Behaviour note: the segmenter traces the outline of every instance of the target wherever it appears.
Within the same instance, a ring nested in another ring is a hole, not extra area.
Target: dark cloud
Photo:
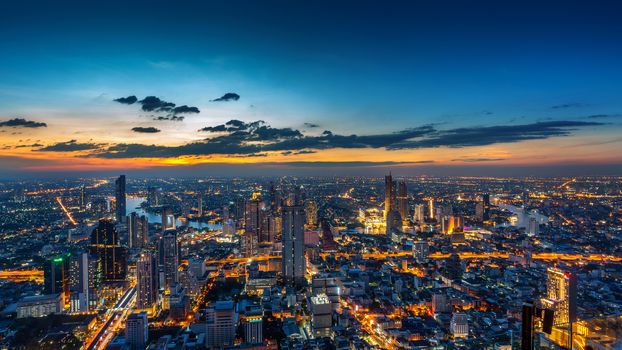
[[[0,122],[0,127],[21,127],[32,128],[47,127],[47,124],[43,122],[37,122],[28,120],[21,118],[14,118],[9,120]]]
[[[186,105],[181,105],[183,106],[178,106],[173,109],[173,114],[181,114],[196,113],[200,113],[200,110],[196,107],[190,107]]]
[[[571,102],[573,103],[568,103],[551,106],[551,109],[563,109],[574,108],[583,107],[587,106],[587,104],[576,102]]]
[[[175,104],[171,102],[166,102],[155,96],[148,96],[138,102],[142,105],[141,109],[146,112],[171,112],[175,106]]]
[[[218,98],[211,100],[213,102],[234,101],[240,100],[239,99],[240,97],[241,96],[235,93],[227,92],[229,93],[226,93],[222,96]]]
[[[91,143],[78,143],[77,140],[71,140],[66,142],[62,142],[51,145],[39,149],[36,151],[53,152],[69,152],[99,149],[103,144]]]
[[[30,148],[43,147],[43,145],[39,143],[35,143],[31,144],[21,145],[17,145],[13,148]]]
[[[186,118],[183,116],[170,115],[166,116],[152,116],[153,120],[160,121],[169,121],[167,120],[176,121],[182,121]]]
[[[137,98],[136,96],[132,95],[131,96],[123,97],[115,99],[113,100],[116,102],[120,102],[118,103],[130,105],[136,103],[138,99]]]
[[[132,131],[140,133],[157,133],[161,131],[161,130],[154,127],[136,127],[132,128]]]
[[[202,131],[223,133],[213,137],[180,146],[164,146],[133,144],[123,144],[112,146],[92,156],[107,158],[156,157],[201,156],[217,154],[236,155],[244,155],[271,152],[280,152],[284,155],[301,154],[335,148],[383,148],[389,150],[444,147],[451,147],[455,148],[487,145],[499,143],[509,143],[570,135],[572,131],[583,127],[604,125],[602,123],[582,121],[551,121],[520,125],[477,127],[437,130],[434,126],[430,125],[407,129],[398,132],[372,135],[339,135],[326,130],[320,136],[308,136],[295,129],[289,128],[274,128],[262,121],[257,121],[248,123],[237,120],[232,120],[224,124],[200,129]]]
[[[309,128],[318,128],[319,126],[318,124],[306,122],[305,121],[304,126],[305,126]]]
[[[590,115],[585,118],[590,119],[601,119],[614,118],[621,117],[622,115],[622,114],[596,114],[594,115]]]

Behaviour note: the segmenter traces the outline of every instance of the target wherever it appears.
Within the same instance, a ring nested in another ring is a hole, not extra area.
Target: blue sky
[[[555,120],[582,120],[591,115],[607,115],[608,127],[590,125],[571,134],[609,141],[620,130],[618,114],[622,113],[622,57],[620,7],[616,2],[528,1],[243,1],[228,2],[196,1],[168,2],[158,1],[56,2],[22,1],[4,5],[0,15],[0,119],[19,117],[47,122],[49,126],[44,141],[59,142],[70,136],[61,132],[55,137],[51,126],[92,122],[106,129],[135,124],[146,125],[144,116],[131,107],[114,104],[114,97],[155,95],[167,101],[199,107],[202,114],[186,118],[184,123],[162,125],[168,139],[161,142],[175,144],[200,139],[198,135],[188,134],[199,126],[217,125],[231,119],[250,121],[261,119],[276,127],[304,128],[304,122],[315,123],[332,132],[366,134],[397,131],[433,123],[440,129],[497,125],[513,125]],[[235,92],[242,97],[234,103],[216,104],[209,102],[227,92]],[[108,135],[104,142],[114,142],[122,136]]]

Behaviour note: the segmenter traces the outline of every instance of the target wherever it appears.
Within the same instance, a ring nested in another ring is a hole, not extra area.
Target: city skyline
[[[481,1],[470,4],[398,2],[289,3],[276,1],[261,5],[251,2],[228,4],[191,1],[171,8],[166,2],[136,2],[122,5],[113,2],[95,5],[69,2],[8,5],[0,16],[0,37],[5,48],[0,58],[0,178],[18,178],[115,175],[121,172],[136,176],[193,176],[207,172],[214,175],[382,175],[390,169],[397,175],[539,176],[621,174],[622,155],[619,151],[622,111],[619,93],[622,84],[621,53],[616,34],[622,26],[613,15],[620,6],[613,1],[591,6],[587,3],[501,3]]]

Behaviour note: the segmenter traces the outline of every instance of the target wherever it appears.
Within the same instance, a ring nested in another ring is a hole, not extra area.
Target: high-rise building
[[[483,212],[483,221],[488,220],[490,219],[490,215],[489,213],[491,205],[490,202],[490,196],[488,193],[484,193],[482,196]]]
[[[401,181],[398,183],[397,200],[397,209],[401,216],[402,220],[406,220],[409,216],[408,196],[407,185],[405,181]]]
[[[424,223],[425,221],[425,217],[426,213],[425,212],[425,206],[422,204],[416,204],[414,210],[414,214],[413,218],[415,222],[420,223]]]
[[[151,253],[147,252],[142,252],[136,265],[136,288],[137,290],[136,305],[137,309],[149,309],[155,304],[157,300],[159,284],[158,277],[158,270],[157,261]]]
[[[475,206],[475,216],[476,220],[480,222],[484,221],[484,206],[483,202],[477,202]]]
[[[124,281],[127,273],[127,249],[119,244],[118,234],[112,222],[105,219],[101,219],[97,227],[92,231],[90,241],[90,252],[96,260],[98,275],[96,278],[98,282],[103,282]]]
[[[70,254],[60,256],[53,258],[46,263],[44,267],[44,294],[60,294],[61,296],[62,303],[67,303],[69,300],[70,289],[69,280],[69,270]]]
[[[432,198],[431,197],[428,201],[428,216],[430,219],[434,219],[435,218],[434,211],[435,213],[434,206],[434,199]]]
[[[163,207],[162,210],[162,217],[161,215],[162,222],[161,224],[163,233],[168,230],[175,230],[176,228],[176,221],[172,208],[168,207]]]
[[[85,187],[83,184],[80,189],[80,199],[79,203],[80,211],[84,211],[86,208],[86,198]]]
[[[528,221],[527,230],[527,234],[533,236],[538,235],[540,231],[540,228],[539,223],[535,217],[531,216],[530,216]]]
[[[202,217],[203,215],[203,198],[201,194],[199,194],[197,204],[197,215],[198,217]]]
[[[422,240],[418,241],[415,241],[413,245],[413,257],[418,263],[426,262],[429,256],[429,246],[427,242]]]
[[[94,269],[92,261],[87,252],[83,252],[71,256],[69,266],[69,282],[72,295],[75,293],[77,297],[75,306],[72,301],[72,312],[78,311],[85,312],[89,310],[91,299],[91,292],[95,287],[92,282]]]
[[[235,338],[238,314],[237,315],[235,304],[233,301],[218,301],[209,305],[206,310],[206,348],[211,349],[218,349],[233,345],[233,342]]]
[[[167,230],[160,239],[159,250],[160,264],[162,267],[164,278],[162,286],[166,289],[169,289],[173,284],[178,282],[179,253],[178,249],[177,234],[176,230]]]
[[[554,325],[563,325],[567,326],[569,322],[576,322],[577,298],[577,278],[576,273],[558,268],[554,267],[547,268],[547,278],[546,287],[547,285],[546,297],[541,300],[543,305],[547,308],[554,310]]]
[[[461,216],[455,216],[451,215],[449,216],[443,216],[441,222],[441,226],[442,232],[446,234],[450,234],[456,232],[463,232],[464,221]]]
[[[311,327],[315,336],[322,337],[330,336],[332,324],[332,309],[331,302],[326,294],[319,294],[310,298],[311,312]]]
[[[263,342],[263,317],[260,309],[258,310],[247,311],[244,316],[244,320],[243,324],[244,328],[244,342],[248,344],[257,344]]]
[[[452,253],[445,262],[445,265],[442,274],[452,281],[456,281],[462,279],[463,270],[460,258],[457,253]]]
[[[402,232],[402,225],[403,221],[399,211],[395,210],[391,210],[386,217],[386,231],[387,237],[388,235],[391,240],[393,235],[398,234]]]
[[[126,215],[126,180],[125,175],[120,175],[115,182],[115,188],[116,210],[116,215],[115,217],[118,223],[123,221]]]
[[[149,206],[159,206],[160,204],[160,189],[155,187],[148,187],[147,200]]]
[[[454,313],[450,322],[450,330],[453,338],[468,338],[469,332],[468,316],[464,313]]]
[[[385,191],[384,208],[384,212],[385,220],[391,211],[395,209],[396,195],[395,187],[395,183],[392,178],[392,174],[388,174],[390,175],[385,176]]]
[[[318,212],[317,203],[313,200],[307,200],[305,204],[306,220],[306,227],[310,229],[314,229],[317,228],[318,224]]]
[[[304,280],[305,268],[304,233],[304,223],[305,215],[304,208],[296,203],[293,205],[284,206],[282,216],[282,240],[283,244],[282,265],[283,278],[288,283],[297,283]]]
[[[128,316],[125,323],[125,339],[126,343],[131,350],[140,350],[145,349],[148,339],[148,318],[146,312],[140,312],[136,313],[133,313]]]
[[[137,212],[133,212],[127,216],[128,246],[130,248],[141,248],[145,247],[148,243],[148,221],[146,216],[138,216]]]

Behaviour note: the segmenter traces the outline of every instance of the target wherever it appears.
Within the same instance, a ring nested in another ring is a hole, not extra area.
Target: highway
[[[114,306],[106,311],[106,320],[97,332],[95,336],[91,338],[88,338],[82,349],[90,350],[101,349],[105,349],[107,345],[114,337],[117,331],[123,324],[130,312],[130,306],[132,306],[135,300],[136,292],[136,288],[131,286],[123,295]]]

